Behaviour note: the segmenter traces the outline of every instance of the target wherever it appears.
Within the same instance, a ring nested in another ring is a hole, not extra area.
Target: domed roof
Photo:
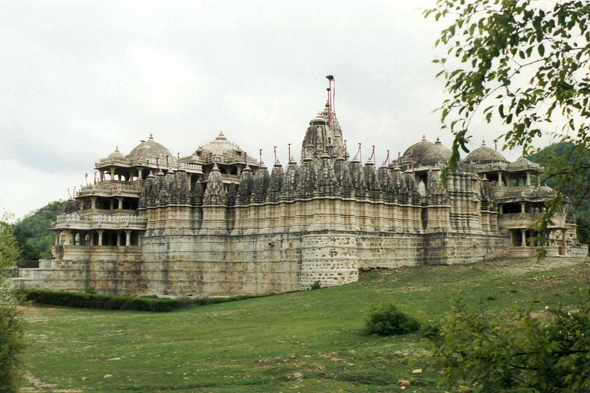
[[[490,148],[485,145],[485,141],[483,141],[482,146],[474,150],[467,155],[463,161],[466,163],[481,163],[504,162],[508,162],[501,153],[495,150]]]
[[[200,159],[209,162],[214,162],[222,164],[244,163],[246,153],[236,144],[229,141],[221,131],[218,136],[214,140],[199,147],[195,153]],[[249,155],[247,155],[247,160],[249,164],[256,164],[259,162]]]
[[[147,141],[143,141],[131,151],[127,158],[139,161],[149,159],[160,159],[163,163],[168,156],[171,164],[176,161],[168,149],[159,143],[155,142],[152,134]]]
[[[402,158],[409,160],[412,159],[415,163],[420,161],[425,152],[435,145],[432,143],[427,141],[424,134],[421,141],[409,147],[404,153]]]
[[[540,165],[532,162],[523,156],[519,158],[514,162],[510,164],[510,169],[515,170],[529,169],[540,170]]]
[[[119,151],[118,146],[117,146],[114,152],[109,155],[108,158],[108,159],[113,160],[124,160],[125,158],[125,156]]]
[[[222,131],[220,131],[219,135],[212,141],[206,144],[199,147],[198,151],[205,151],[214,155],[222,155],[227,152],[232,151],[242,151],[239,146],[229,141],[224,135]]]
[[[420,165],[433,165],[439,162],[448,162],[452,154],[451,150],[443,145],[442,145],[438,137],[436,143],[427,150],[422,156],[419,162]]]

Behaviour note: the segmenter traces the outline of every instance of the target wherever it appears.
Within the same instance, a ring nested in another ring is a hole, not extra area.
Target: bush
[[[22,363],[20,354],[24,346],[24,325],[15,307],[0,307],[0,391],[5,392],[18,392],[19,387],[22,375]]]
[[[321,289],[321,284],[319,280],[317,281],[315,281],[310,287],[311,290],[314,290]]]
[[[19,256],[19,252],[13,230],[4,220],[0,218],[0,391],[7,393],[18,392],[22,379],[22,350],[24,346],[24,324],[16,307],[18,301],[10,281],[10,274]]]
[[[469,309],[459,295],[455,301],[453,312],[440,321],[437,328],[425,334],[434,354],[434,363],[439,372],[439,382],[442,387],[450,388],[466,383],[477,387],[477,391],[488,392],[590,392],[590,292],[586,297],[572,309],[556,308],[546,308],[547,318],[535,318],[533,303],[526,309],[515,310],[501,319],[492,319],[481,311]]]
[[[391,335],[402,335],[417,332],[420,328],[420,323],[414,318],[401,311],[396,305],[390,302],[384,302],[371,308],[366,320],[366,324],[368,329],[371,334],[376,334],[388,336]]]
[[[242,300],[260,297],[272,296],[274,294],[256,295],[242,295],[224,298],[203,298],[191,299],[187,298],[171,299],[165,299],[154,297],[132,297],[128,295],[121,296],[92,293],[85,293],[28,289],[18,290],[22,297],[26,300],[44,304],[80,308],[115,310],[127,310],[157,312],[168,312],[181,309],[222,303]]]

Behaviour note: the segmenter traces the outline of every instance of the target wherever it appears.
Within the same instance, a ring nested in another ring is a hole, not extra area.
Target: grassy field
[[[28,322],[28,348],[26,352],[29,383],[22,391],[136,391],[155,392],[172,390],[182,392],[362,392],[401,391],[398,380],[405,379],[412,383],[404,392],[437,392],[436,374],[429,365],[428,355],[418,335],[373,338],[364,331],[364,318],[371,305],[385,299],[394,299],[417,317],[435,319],[448,311],[454,291],[463,291],[467,301],[475,306],[482,306],[498,317],[513,305],[534,301],[540,312],[548,305],[567,304],[577,297],[577,286],[585,283],[587,272],[579,260],[553,258],[536,265],[534,260],[495,261],[464,266],[428,266],[363,273],[359,282],[351,285],[208,306],[165,314],[153,313],[90,310],[35,306],[22,307]],[[293,373],[301,373],[304,379],[293,379]],[[422,374],[412,374],[412,369],[423,369]]]

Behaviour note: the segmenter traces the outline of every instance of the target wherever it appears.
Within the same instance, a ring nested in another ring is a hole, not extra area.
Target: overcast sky
[[[262,148],[265,163],[273,164],[272,147],[277,145],[282,163],[286,162],[288,142],[293,144],[293,155],[297,158],[307,125],[325,105],[328,73],[336,77],[336,111],[351,153],[360,141],[363,145],[363,157],[368,157],[373,144],[377,146],[377,160],[382,163],[389,148],[394,158],[425,134],[431,142],[438,136],[448,147],[453,136],[440,129],[439,116],[431,113],[443,100],[443,82],[434,78],[439,69],[431,61],[436,55],[433,44],[442,26],[422,17],[423,9],[433,4],[434,0],[398,1],[211,1],[12,1],[5,1],[0,11],[0,80],[0,165],[4,173],[0,189],[0,207],[22,216],[56,199],[67,199],[67,189],[84,183],[85,172],[92,178],[94,163],[118,148],[126,155],[151,133],[173,153],[188,155],[223,131],[227,137],[253,156]],[[472,148],[479,145],[483,136],[490,141],[502,131],[488,124],[475,124]]]

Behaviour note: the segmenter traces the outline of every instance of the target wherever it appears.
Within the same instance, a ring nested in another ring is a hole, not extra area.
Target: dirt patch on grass
[[[59,307],[39,304],[33,303],[28,303],[17,308],[22,314],[24,316],[25,320],[31,323],[41,322],[45,321],[52,316],[63,314],[64,311]]]
[[[493,272],[500,271],[504,274],[521,275],[526,273],[547,271],[549,270],[566,267],[577,268],[589,267],[589,260],[585,258],[553,257],[549,257],[544,260],[538,262],[536,258],[524,258],[500,259],[488,261],[484,261],[476,263],[475,266]]]

